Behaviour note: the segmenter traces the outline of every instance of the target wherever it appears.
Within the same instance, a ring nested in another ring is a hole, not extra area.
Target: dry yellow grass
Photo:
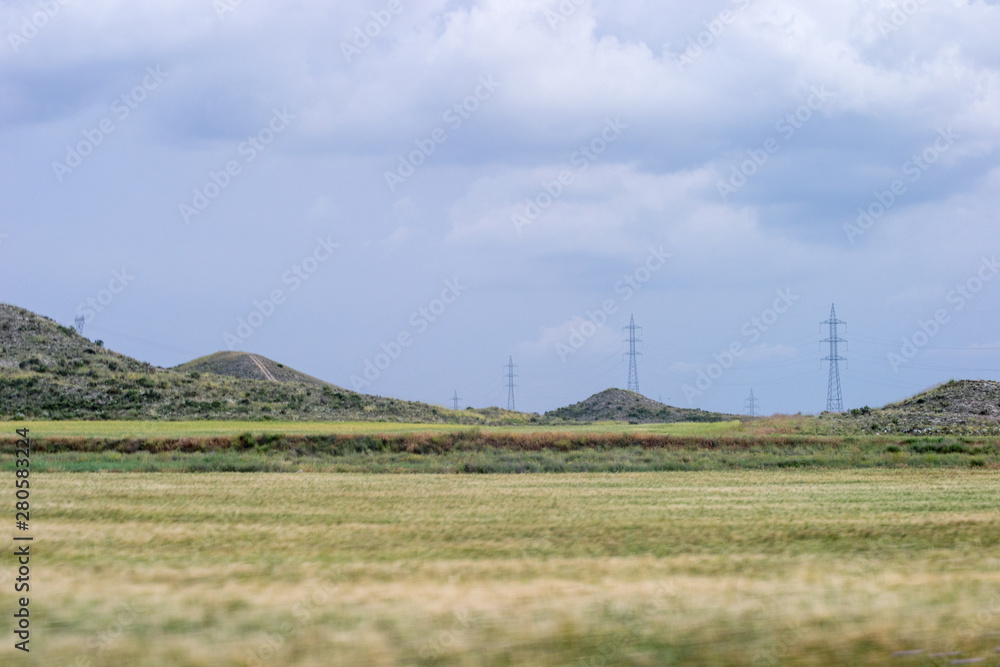
[[[32,665],[423,665],[896,664],[933,664],[928,653],[962,651],[961,657],[988,657],[1000,643],[1000,479],[991,471],[737,472],[510,476],[50,474],[33,477]],[[10,560],[0,574],[3,610],[13,609]],[[0,649],[0,663],[17,659],[10,638]],[[892,658],[893,650],[924,649],[923,657]]]

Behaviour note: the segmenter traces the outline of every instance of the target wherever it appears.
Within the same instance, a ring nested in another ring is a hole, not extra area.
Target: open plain
[[[995,665],[1000,638],[1000,498],[996,469],[781,470],[538,475],[49,473],[33,476],[33,665],[646,665],[679,664],[736,665],[934,665],[981,657]],[[4,567],[3,606],[12,607],[11,566]],[[13,658],[12,642],[4,642],[0,661]]]

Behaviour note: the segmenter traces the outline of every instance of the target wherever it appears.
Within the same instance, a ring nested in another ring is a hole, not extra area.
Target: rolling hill
[[[113,351],[78,334],[75,329],[16,306],[0,303],[0,419],[218,419],[384,421],[497,425],[508,424],[572,424],[605,421],[651,423],[727,421],[739,416],[673,407],[623,389],[608,389],[577,403],[538,416],[492,408],[456,411],[428,404],[357,393],[323,381],[260,355],[240,352],[218,352],[166,370]],[[842,415],[824,414],[808,421],[825,433],[1000,435],[1000,383],[981,380],[954,380],[882,408],[861,408]]]
[[[856,409],[838,418],[862,431],[889,434],[911,433],[922,434],[1000,435],[1000,383],[986,380],[953,380],[936,386],[901,401],[876,409],[866,408]]]
[[[668,423],[684,421],[726,421],[740,418],[738,416],[703,411],[698,409],[686,409],[670,406],[650,399],[636,392],[614,388],[611,388],[593,395],[581,402],[545,413],[546,417],[578,422],[609,421],[626,421],[636,423]]]
[[[112,366],[116,371],[129,372],[153,372],[154,366],[106,349],[79,335],[74,328],[60,325],[51,319],[11,305],[0,303],[0,371],[17,369],[30,372],[55,372],[59,368],[78,361],[82,363],[100,359],[103,367]]]
[[[253,419],[389,421],[494,424],[525,421],[531,416],[503,411],[454,411],[422,403],[356,393],[322,381],[258,355],[220,352],[171,369],[159,368],[105,348],[49,318],[9,304],[0,304],[0,419]]]
[[[341,391],[345,391],[340,387],[333,385],[269,359],[260,355],[236,351],[221,351],[177,366],[171,369],[183,373],[207,373],[244,379],[265,380],[280,382],[297,383],[321,388],[328,386]]]
[[[907,399],[885,406],[882,410],[891,411],[901,411],[939,416],[947,418],[974,418],[985,417],[995,420],[1000,419],[1000,383],[994,381],[978,380],[954,380],[938,385]]]

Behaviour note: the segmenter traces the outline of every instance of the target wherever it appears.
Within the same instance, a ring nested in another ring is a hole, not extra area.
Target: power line
[[[846,360],[838,354],[838,344],[847,341],[837,336],[837,325],[846,325],[846,323],[837,319],[833,303],[831,309],[830,319],[820,323],[829,326],[829,337],[821,341],[829,344],[829,355],[822,360],[830,362],[826,411],[831,412],[843,412],[843,406],[839,366],[839,361]]]
[[[458,409],[459,411],[459,403],[462,399],[458,396],[457,391],[456,389],[451,400],[453,401],[453,409],[457,411]]]
[[[188,355],[199,355],[204,353],[198,351],[190,350],[132,335],[91,323],[89,326],[91,330],[97,330],[97,334],[103,331],[107,334],[111,334],[117,338],[124,338],[134,342],[171,351],[182,352]]]
[[[762,381],[758,378],[753,382],[717,382],[712,386],[739,387],[749,387],[763,385],[767,386],[780,385],[785,385],[792,382],[802,382],[809,380],[817,379],[822,376],[822,371],[809,371],[811,372],[801,373],[794,375],[781,377],[766,381]]]
[[[629,349],[627,353],[629,360],[628,382],[627,389],[639,393],[636,356],[642,354],[636,351],[636,344],[643,342],[636,338],[636,332],[641,331],[641,327],[637,327],[634,322],[634,314],[630,318],[630,324],[623,328],[623,331],[628,331],[628,336],[626,341],[629,345]]]
[[[748,415],[753,418],[757,416],[757,414],[759,407],[759,401],[755,397],[752,389],[751,388],[750,395],[746,401],[745,406],[748,411]]]
[[[518,367],[512,363],[512,357],[509,357],[508,364],[505,366],[506,372],[508,395],[508,410],[513,411],[515,410],[515,396],[514,391],[515,385],[514,381],[517,376],[514,372],[514,369]]]

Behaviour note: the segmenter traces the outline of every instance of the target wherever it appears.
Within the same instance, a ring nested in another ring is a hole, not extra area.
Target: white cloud
[[[220,20],[210,1],[130,2],[98,0],[67,5],[19,51],[0,43],[0,157],[10,218],[20,222],[3,230],[34,258],[38,284],[7,280],[16,298],[53,305],[89,264],[131,262],[158,273],[134,318],[172,327],[161,312],[212,313],[227,327],[261,282],[312,243],[317,229],[335,229],[345,253],[285,311],[310,314],[324,334],[286,342],[299,354],[322,360],[314,375],[347,368],[329,349],[359,350],[397,325],[441,280],[457,273],[474,286],[450,318],[468,317],[459,331],[442,322],[440,350],[428,337],[418,356],[445,375],[496,376],[493,359],[524,340],[517,353],[563,367],[552,349],[643,260],[651,243],[673,257],[632,303],[647,329],[651,380],[692,369],[676,359],[731,333],[778,288],[794,285],[804,300],[784,326],[813,329],[834,300],[923,312],[997,244],[1000,118],[1000,6],[928,0],[897,29],[883,35],[878,22],[893,10],[890,2],[805,3],[786,0],[754,0],[689,66],[678,68],[679,57],[723,8],[742,4],[592,0],[553,26],[543,11],[559,3],[523,0],[411,1],[348,63],[340,46],[385,3],[348,4],[306,0],[284,5],[242,2]],[[266,121],[275,106],[296,113],[295,123],[219,197],[186,234],[178,229],[177,205]],[[133,86],[148,65],[171,72],[168,80],[61,185],[51,177],[51,163],[107,113],[110,101]],[[904,162],[950,125],[962,138],[862,237],[850,245],[842,227],[901,173]],[[389,193],[383,173],[443,122],[443,114],[474,91],[483,75],[501,83],[400,189]],[[825,86],[831,97],[734,195],[723,201],[716,187],[737,161],[777,132],[776,123],[803,105],[813,86]],[[620,363],[617,323],[600,328],[572,358]],[[564,168],[574,177],[519,234],[511,216],[545,193]],[[628,128],[581,171],[572,158],[618,116]],[[31,2],[0,6],[1,35],[18,30]],[[982,341],[978,321],[952,326],[947,334]],[[760,358],[790,361],[777,341],[767,340]],[[409,395],[420,395],[424,376],[397,380]],[[204,340],[217,341],[219,324],[204,320]],[[789,391],[788,408],[811,409]],[[200,269],[171,274],[180,260]],[[201,336],[185,323],[177,336]],[[448,385],[427,395],[451,395]]]

